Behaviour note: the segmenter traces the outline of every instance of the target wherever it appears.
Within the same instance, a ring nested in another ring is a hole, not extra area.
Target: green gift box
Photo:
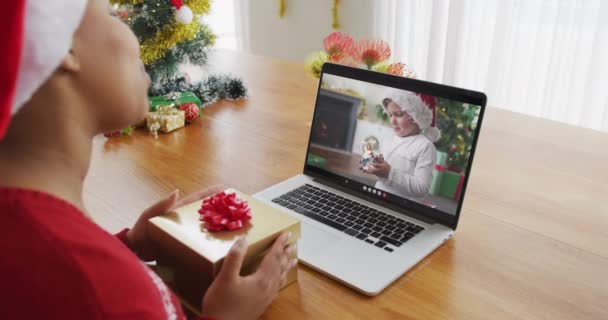
[[[429,193],[433,195],[437,195],[439,194],[443,178],[444,170],[445,172],[445,167],[438,164],[435,167],[432,174],[432,179],[431,184],[429,188]]]
[[[160,106],[164,106],[168,105],[175,104],[176,107],[185,103],[195,103],[200,110],[202,106],[201,100],[192,92],[185,92],[181,93],[172,93],[165,95],[161,96],[149,97],[149,112],[156,112]]]
[[[462,183],[463,175],[452,171],[446,170],[443,174],[441,185],[439,189],[439,195],[452,199],[457,199]]]
[[[324,158],[310,153],[307,158],[307,164],[310,165],[321,168],[325,168],[327,160]]]

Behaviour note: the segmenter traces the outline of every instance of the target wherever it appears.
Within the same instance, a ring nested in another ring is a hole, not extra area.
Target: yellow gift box
[[[173,131],[177,129],[185,126],[185,112],[181,110],[178,110],[171,106],[163,106],[158,108],[158,112],[149,112],[146,117],[146,122],[147,126],[150,131],[160,131],[166,133]]]
[[[207,289],[220,270],[224,258],[238,237],[245,236],[248,244],[247,253],[244,260],[241,275],[245,275],[253,273],[280,233],[292,232],[290,243],[295,243],[300,236],[300,224],[298,220],[235,189],[226,189],[226,193],[236,193],[239,198],[248,202],[252,217],[241,229],[230,231],[209,232],[200,218],[198,211],[202,205],[202,201],[198,201],[162,216],[149,219],[150,235],[157,245],[160,252],[157,262],[157,270],[161,277],[180,299],[185,307],[195,314],[200,315],[202,299]],[[293,268],[288,274],[283,288],[297,280],[297,269]],[[293,258],[297,257],[296,251]]]

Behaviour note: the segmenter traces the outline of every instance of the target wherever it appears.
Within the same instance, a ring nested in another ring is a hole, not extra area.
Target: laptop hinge
[[[380,202],[375,198],[365,194],[358,193],[339,184],[313,177],[312,177],[314,182],[333,188],[358,198],[364,199],[377,205],[405,215],[412,218],[416,219],[429,224],[434,224],[439,222],[436,220],[399,207],[399,206],[384,202]]]

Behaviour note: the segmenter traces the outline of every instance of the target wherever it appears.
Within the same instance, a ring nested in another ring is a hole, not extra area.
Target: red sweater
[[[177,299],[156,274],[140,261],[136,255],[119,240],[92,222],[79,210],[70,204],[48,194],[35,191],[0,187],[0,306],[0,319],[186,319]]]

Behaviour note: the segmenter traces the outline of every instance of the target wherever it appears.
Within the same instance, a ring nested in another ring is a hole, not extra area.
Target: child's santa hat
[[[18,0],[6,2],[0,12],[0,39],[4,48],[3,57],[0,61],[0,140],[4,135],[11,117],[29,100],[34,93],[51,75],[55,71],[71,48],[73,36],[79,25],[87,4],[87,0]]]
[[[411,116],[420,129],[422,134],[432,142],[438,141],[441,135],[440,131],[436,127],[436,100],[433,96],[425,95],[397,89],[392,89],[386,94],[386,98],[383,100],[383,104],[385,111],[391,101],[398,105],[404,112]]]

